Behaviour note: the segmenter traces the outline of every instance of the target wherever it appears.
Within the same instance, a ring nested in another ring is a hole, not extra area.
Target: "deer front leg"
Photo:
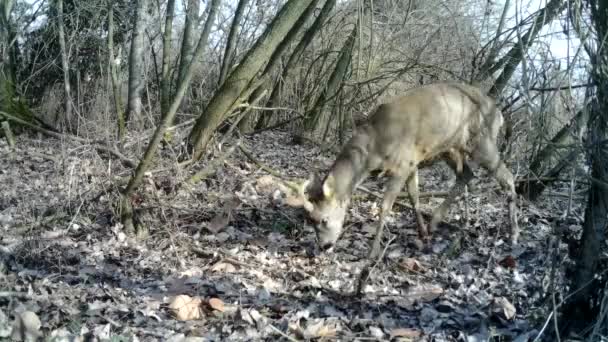
[[[449,192],[448,195],[441,205],[433,211],[432,218],[429,228],[431,233],[436,230],[438,223],[442,221],[452,203],[458,194],[463,193],[465,187],[474,176],[472,171],[467,163],[461,160],[460,162],[455,162],[448,160],[448,165],[450,165],[456,173],[456,182]],[[461,168],[462,172],[458,172],[459,168]]]
[[[517,244],[519,236],[519,232],[517,206],[516,202],[517,200],[517,196],[514,184],[514,178],[513,174],[509,171],[503,162],[501,161],[494,175],[495,179],[498,181],[501,186],[502,190],[508,192],[508,200],[509,214],[511,229],[511,240],[512,244]]]
[[[420,238],[424,239],[428,237],[428,232],[425,221],[422,215],[422,213],[419,207],[419,191],[418,172],[416,168],[409,177],[407,181],[408,198],[409,198],[411,204],[414,209],[416,217],[418,230]]]
[[[404,186],[407,176],[402,175],[394,175],[390,177],[386,183],[386,188],[383,200],[379,219],[374,240],[369,258],[373,260],[377,258],[380,254],[380,246],[384,225],[384,221],[389,214],[396,199],[401,189]]]
[[[517,196],[514,184],[514,176],[500,159],[498,150],[495,143],[492,141],[486,140],[481,143],[476,156],[482,166],[491,173],[498,182],[503,190],[504,191],[508,192],[508,198],[509,214],[511,229],[511,244],[517,244],[519,236],[519,231],[517,209]]]

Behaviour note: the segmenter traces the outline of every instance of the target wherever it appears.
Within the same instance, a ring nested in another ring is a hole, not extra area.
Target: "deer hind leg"
[[[411,174],[407,180],[407,185],[408,197],[411,204],[415,211],[417,223],[418,230],[420,238],[424,239],[424,238],[428,237],[428,232],[425,221],[422,215],[419,205],[419,188],[418,175],[418,171],[416,168]]]
[[[431,233],[437,229],[437,225],[442,221],[456,197],[464,192],[464,188],[474,176],[474,174],[470,167],[466,162],[462,154],[454,153],[448,153],[444,159],[449,166],[453,169],[456,174],[456,179],[455,183],[449,192],[445,200],[441,204],[440,206],[433,211],[432,218],[429,228]]]
[[[369,255],[370,259],[376,259],[380,254],[380,244],[384,226],[384,222],[387,216],[388,216],[397,197],[404,185],[410,171],[406,171],[399,174],[391,175],[386,184],[386,188],[382,204],[379,220],[373,244],[372,249]]]
[[[500,160],[498,149],[495,143],[488,138],[482,140],[475,156],[475,158],[479,161],[480,165],[490,172],[500,185],[503,191],[508,192],[508,198],[509,216],[511,228],[511,240],[512,244],[517,244],[519,233],[517,206],[517,196],[514,183],[514,176],[501,159]]]

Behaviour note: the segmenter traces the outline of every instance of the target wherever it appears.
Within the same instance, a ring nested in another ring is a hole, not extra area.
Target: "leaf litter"
[[[155,171],[148,174],[140,190],[133,197],[139,223],[149,231],[144,240],[124,234],[115,207],[119,187],[125,185],[131,171],[117,162],[102,158],[94,150],[51,140],[40,141],[22,134],[17,150],[12,152],[0,141],[0,316],[0,339],[30,340],[39,336],[60,341],[79,339],[150,341],[328,340],[473,341],[497,337],[520,341],[533,340],[548,314],[550,255],[555,212],[562,212],[567,204],[550,199],[521,205],[522,243],[512,249],[505,238],[508,225],[505,207],[494,191],[472,191],[469,195],[469,216],[465,218],[462,201],[454,205],[428,246],[418,240],[412,211],[396,205],[388,227],[394,238],[383,261],[375,267],[362,296],[351,295],[373,238],[379,199],[358,192],[346,220],[349,227],[332,255],[317,253],[313,229],[307,223],[293,193],[283,183],[237,152],[195,186],[185,183],[190,173],[203,168],[208,159],[187,170],[178,170],[169,152],[161,151]],[[305,179],[311,169],[326,169],[335,156],[312,145],[295,145],[285,132],[264,132],[241,142],[262,162],[289,179]],[[454,178],[442,167],[421,170],[420,191],[446,191]],[[575,206],[567,231],[573,234],[580,231],[581,206]],[[441,201],[436,198],[424,198],[420,206],[429,213]],[[471,186],[481,190],[496,185],[482,175]],[[382,182],[370,178],[364,186],[381,194]],[[556,284],[562,284],[567,260],[558,266]],[[559,244],[560,254],[567,255],[567,245]],[[131,158],[136,159],[140,152],[133,150]]]

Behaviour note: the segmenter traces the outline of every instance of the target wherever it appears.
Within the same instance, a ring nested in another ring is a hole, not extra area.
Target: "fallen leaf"
[[[506,298],[502,297],[498,297],[493,300],[492,305],[492,312],[496,315],[504,319],[509,320],[515,317],[516,313],[516,309]]]
[[[441,296],[444,292],[443,288],[436,285],[420,285],[409,288],[405,296],[412,300],[418,300],[424,302],[428,302],[433,300]]]
[[[206,228],[208,230],[212,233],[217,233],[224,229],[230,222],[232,218],[232,212],[240,206],[242,202],[238,197],[234,196],[224,203],[222,211],[219,213],[211,220],[207,223]]]
[[[31,311],[25,311],[17,315],[13,327],[13,332],[11,336],[13,340],[35,341],[41,336],[40,329],[41,325],[41,321],[35,313]]]
[[[422,332],[420,330],[409,328],[399,328],[392,330],[390,333],[391,339],[395,337],[416,338],[418,338],[422,336]]]
[[[176,319],[183,321],[190,320],[194,320],[202,318],[202,314],[201,307],[202,300],[197,297],[191,297],[187,295],[179,295],[170,300],[169,308],[174,315]]]
[[[517,266],[516,261],[511,255],[506,256],[506,257],[499,261],[499,265],[500,265],[506,268],[510,268],[512,269],[516,267]]]
[[[306,328],[303,333],[305,339],[310,339],[314,338],[327,337],[334,336],[337,330],[333,327],[325,324],[325,320],[321,319],[316,322],[309,324]]]
[[[223,301],[218,298],[212,298],[208,300],[208,302],[209,306],[213,309],[222,312],[224,312],[224,305]]]
[[[229,263],[221,262],[219,262],[215,264],[214,265],[211,269],[213,272],[218,272],[231,273],[236,271],[236,267],[233,264]]]
[[[420,263],[419,261],[413,258],[404,258],[399,264],[400,266],[406,270],[414,272],[425,272],[426,270]]]

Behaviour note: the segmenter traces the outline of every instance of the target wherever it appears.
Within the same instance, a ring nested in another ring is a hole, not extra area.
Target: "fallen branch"
[[[222,163],[234,152],[236,148],[241,146],[241,140],[239,139],[236,144],[231,147],[225,151],[215,159],[207,164],[207,166],[200,171],[191,176],[187,181],[190,185],[195,184],[205,179],[215,172],[218,167]]]
[[[61,140],[65,138],[85,144],[91,145],[97,150],[101,152],[105,152],[110,154],[114,156],[120,160],[124,165],[131,168],[135,168],[136,166],[135,162],[134,162],[115,149],[103,144],[99,141],[91,140],[78,137],[71,135],[64,134],[55,132],[41,127],[33,124],[22,119],[2,111],[0,111],[0,115],[7,119],[23,125],[28,127],[34,130],[44,134]]]

